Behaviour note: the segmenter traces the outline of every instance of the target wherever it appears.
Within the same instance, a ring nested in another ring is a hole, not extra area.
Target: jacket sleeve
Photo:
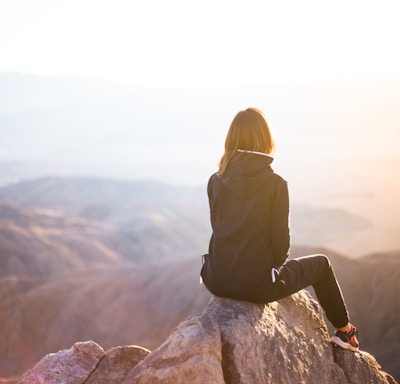
[[[214,200],[214,193],[213,188],[214,190],[214,185],[216,181],[215,179],[218,177],[216,173],[209,178],[209,180],[207,186],[207,193],[209,204],[210,211],[211,211]]]
[[[280,178],[272,206],[271,215],[271,246],[274,263],[274,267],[280,267],[285,262],[289,255],[290,243],[289,216],[289,196],[287,182]]]

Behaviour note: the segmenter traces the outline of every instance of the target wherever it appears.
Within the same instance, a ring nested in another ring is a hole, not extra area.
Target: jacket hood
[[[230,162],[222,176],[220,176],[222,182],[231,192],[240,197],[246,199],[252,196],[259,190],[261,186],[268,182],[270,178],[274,173],[270,165],[271,165],[274,157],[256,152],[238,152],[234,159]]]

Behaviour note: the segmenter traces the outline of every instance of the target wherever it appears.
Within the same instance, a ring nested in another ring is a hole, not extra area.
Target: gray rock
[[[341,367],[345,374],[348,384],[365,384],[369,383],[373,384],[378,383],[396,384],[397,382],[392,376],[381,370],[381,367],[373,356],[366,352],[362,352],[350,353],[339,348],[334,348],[334,358],[336,363]]]
[[[395,379],[381,369],[375,358],[367,352],[360,351],[355,353],[334,347],[330,342],[328,331],[318,304],[307,291],[302,291],[279,301],[264,305],[222,298],[212,297],[202,314],[183,321],[172,331],[167,339],[153,352],[134,346],[113,348],[106,352],[93,342],[77,343],[69,350],[46,356],[31,370],[26,373],[19,384],[59,383],[90,384],[112,383],[127,384],[257,384],[261,383],[280,384],[294,383],[299,384],[396,384]]]
[[[362,351],[355,353],[334,348],[331,343],[326,325],[323,320],[321,308],[305,290],[284,299],[267,305],[258,305],[242,301],[213,297],[201,316],[182,323],[175,329],[165,343],[153,352],[134,368],[123,384],[173,383],[177,384],[190,382],[202,384],[211,383],[249,384],[257,383],[285,384],[289,383],[304,384],[336,383],[351,384],[371,383],[378,384],[392,384],[396,382],[392,377],[383,371],[372,355]]]
[[[82,384],[86,379],[95,369],[100,360],[104,355],[104,351],[99,345],[92,341],[75,343],[70,349],[60,351],[56,353],[47,355],[41,360],[30,370],[26,372],[18,384]]]
[[[136,364],[145,358],[151,351],[141,347],[131,345],[133,346],[122,346],[109,349],[101,360],[96,369],[85,382],[85,384],[106,384],[121,383]]]
[[[181,323],[175,328],[170,336],[160,347],[150,354],[134,368],[123,384],[143,384],[147,383],[158,384],[175,384],[184,383],[199,384],[203,383],[214,384],[225,384],[222,367],[222,347],[220,331],[217,322],[211,317],[206,312],[203,316],[190,319]]]

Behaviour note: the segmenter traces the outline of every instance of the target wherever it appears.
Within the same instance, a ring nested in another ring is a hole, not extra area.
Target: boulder
[[[204,384],[256,384],[260,383],[283,384],[291,383],[302,384],[318,384],[322,383],[339,384],[396,384],[395,379],[383,371],[373,356],[363,351],[353,352],[340,349],[331,344],[321,308],[307,291],[301,291],[280,301],[263,305],[223,298],[212,297],[201,315],[189,318],[178,325],[158,348],[151,352],[137,346],[119,347],[105,352],[95,342],[77,343],[69,350],[46,356],[21,379],[20,384],[53,383],[91,384],[96,383],[143,384]]]
[[[122,381],[137,363],[145,358],[150,352],[150,351],[144,348],[136,346],[121,346],[112,348],[105,352],[103,357],[94,371],[85,383],[86,384],[106,384],[121,383]]]
[[[88,342],[81,342],[75,343],[69,350],[63,350],[53,354],[48,354],[36,364],[34,368],[28,371],[19,382],[19,384],[79,384],[84,382],[90,374],[94,371],[100,360],[104,355],[104,350],[96,343],[90,341]]]

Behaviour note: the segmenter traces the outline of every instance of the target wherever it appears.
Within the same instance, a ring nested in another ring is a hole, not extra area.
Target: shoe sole
[[[335,345],[341,347],[342,349],[349,350],[355,352],[359,350],[359,348],[353,346],[349,343],[347,343],[342,340],[339,337],[335,336],[334,336],[331,338],[331,342]]]

